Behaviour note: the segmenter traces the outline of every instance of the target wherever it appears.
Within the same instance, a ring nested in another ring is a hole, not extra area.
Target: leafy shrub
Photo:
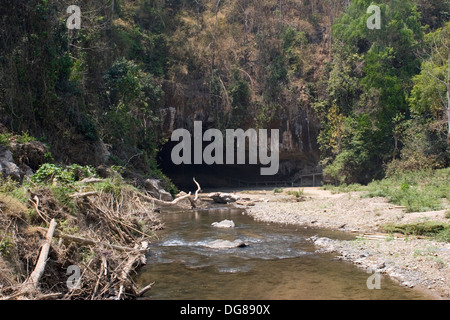
[[[10,139],[12,136],[12,134],[8,133],[3,133],[5,134],[0,134],[0,147],[1,145],[6,146],[8,146],[10,141]]]
[[[0,256],[8,256],[13,245],[11,241],[11,239],[4,237],[6,238],[1,239],[0,244]]]
[[[0,134],[0,145],[8,146],[12,139],[13,140],[14,140],[21,144],[24,144],[28,142],[35,141],[36,139],[28,134],[28,133],[23,131],[21,135],[14,135],[10,133],[6,133]]]
[[[65,184],[70,184],[80,180],[84,178],[94,176],[95,174],[95,169],[88,166],[84,167],[76,164],[74,164],[65,168],[52,164],[46,163],[40,167],[36,173],[31,177],[31,181],[35,183],[45,184],[55,180],[58,182]]]
[[[274,194],[282,193],[283,191],[283,189],[281,188],[275,188],[273,192],[274,192]]]

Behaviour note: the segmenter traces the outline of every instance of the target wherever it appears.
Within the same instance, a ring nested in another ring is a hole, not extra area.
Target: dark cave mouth
[[[181,164],[177,165],[173,163],[171,155],[173,148],[177,143],[171,142],[167,142],[162,148],[157,157],[159,166],[165,175],[170,178],[173,183],[178,187],[183,189],[187,188],[188,190],[195,189],[195,185],[193,181],[194,176],[203,188],[207,188],[214,189],[228,187],[233,187],[248,182],[257,181],[262,179],[269,180],[274,180],[277,176],[261,176],[261,168],[268,166],[254,165],[246,164],[236,165],[238,164],[230,165],[225,164],[221,165],[215,164],[210,165],[206,164]]]
[[[306,156],[302,155],[280,158],[280,167],[277,175],[261,175],[261,168],[267,168],[271,165],[253,164],[239,164],[230,165],[226,164],[220,165],[214,164],[210,165],[204,164],[183,164],[177,165],[173,163],[171,155],[173,148],[179,143],[170,141],[163,146],[158,154],[157,159],[159,166],[162,171],[180,190],[189,191],[195,191],[196,187],[193,181],[193,177],[201,184],[203,191],[221,189],[243,188],[248,187],[262,187],[269,188],[282,187],[305,186],[313,185],[313,179],[306,178],[295,180],[295,174],[309,167],[311,168],[316,166],[315,155],[312,153]],[[315,184],[319,181],[315,179]]]

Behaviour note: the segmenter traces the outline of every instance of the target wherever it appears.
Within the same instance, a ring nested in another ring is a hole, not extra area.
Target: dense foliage
[[[322,115],[323,129],[319,137],[325,176],[332,183],[369,183],[372,179],[383,177],[385,173],[391,174],[398,170],[415,170],[426,167],[431,168],[447,167],[450,162],[448,130],[444,124],[448,118],[448,91],[449,59],[448,30],[450,23],[444,24],[434,31],[422,24],[416,1],[381,1],[381,29],[369,29],[365,23],[371,14],[364,14],[371,4],[370,0],[355,0],[334,24],[334,55],[328,83],[328,94],[325,99],[316,103],[316,108]]]
[[[366,24],[371,0],[241,0],[173,0],[169,1],[149,0],[75,0],[70,2],[51,0],[21,0],[0,2],[0,122],[8,132],[19,133],[26,132],[50,145],[56,162],[96,165],[104,162],[133,168],[146,174],[157,171],[156,153],[169,134],[163,118],[169,108],[192,109],[190,114],[200,114],[217,128],[279,126],[283,117],[298,113],[322,128],[318,141],[327,180],[334,182],[367,182],[393,172],[424,167],[436,168],[449,166],[448,127],[448,65],[450,4],[448,0],[379,0],[382,29],[370,30]],[[81,30],[68,30],[66,25],[68,5],[79,5],[82,12]],[[180,118],[176,125],[182,125],[188,120]]]

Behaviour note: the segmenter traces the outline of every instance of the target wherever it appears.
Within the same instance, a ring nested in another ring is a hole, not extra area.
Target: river
[[[244,211],[225,207],[207,210],[161,213],[166,228],[158,233],[159,239],[152,244],[147,265],[143,267],[136,279],[138,286],[144,286],[155,281],[153,288],[146,294],[146,298],[157,300],[322,300],[366,300],[370,299],[397,300],[428,299],[415,290],[401,287],[385,276],[380,276],[380,289],[368,289],[368,280],[371,275],[349,263],[335,260],[333,254],[316,253],[314,247],[308,238],[314,235],[350,240],[351,236],[345,233],[257,222],[246,215]],[[234,241],[238,239],[243,241],[249,246],[242,248],[220,249],[210,247],[217,240]],[[224,229],[213,227],[211,223],[231,219],[235,224],[234,228]],[[370,283],[375,284],[377,280],[372,276]]]

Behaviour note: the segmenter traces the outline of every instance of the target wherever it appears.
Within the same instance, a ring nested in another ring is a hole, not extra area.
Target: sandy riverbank
[[[391,204],[385,198],[361,198],[359,193],[355,192],[351,193],[335,194],[318,188],[304,188],[305,200],[300,202],[294,202],[295,197],[285,194],[290,189],[284,189],[284,193],[274,194],[273,190],[259,190],[245,191],[237,194],[242,198],[248,198],[255,202],[255,206],[247,208],[249,215],[260,221],[275,223],[301,225],[306,227],[323,228],[355,233],[356,240],[344,241],[321,239],[314,239],[318,251],[337,252],[337,258],[354,263],[362,268],[388,275],[402,285],[423,290],[433,298],[450,299],[450,244],[411,236],[407,237],[396,235],[383,234],[381,227],[388,223],[402,224],[427,221],[449,221],[445,216],[445,210],[441,211],[420,213],[406,213],[404,209]]]

